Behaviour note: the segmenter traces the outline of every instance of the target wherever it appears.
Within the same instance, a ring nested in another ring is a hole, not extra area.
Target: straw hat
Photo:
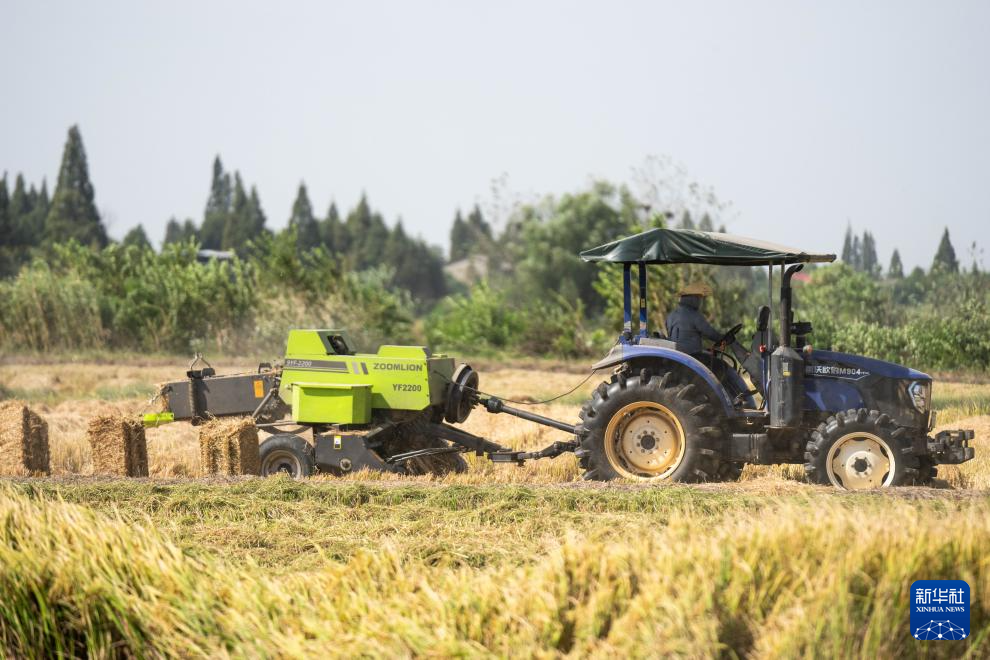
[[[713,293],[712,289],[709,285],[699,282],[695,282],[684,286],[679,292],[679,296],[687,296],[691,295],[700,296],[709,296]]]

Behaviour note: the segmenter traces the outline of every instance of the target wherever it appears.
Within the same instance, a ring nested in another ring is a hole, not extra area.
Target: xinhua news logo
[[[970,587],[964,580],[918,580],[912,584],[910,592],[911,604],[910,623],[912,636],[918,640],[964,640],[970,633]]]

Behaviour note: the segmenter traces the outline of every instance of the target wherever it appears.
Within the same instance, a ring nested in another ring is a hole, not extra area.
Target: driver
[[[699,355],[703,353],[703,347],[702,340],[706,338],[714,342],[720,341],[725,336],[713,327],[699,310],[704,297],[712,295],[712,288],[706,284],[695,282],[684,287],[679,291],[680,299],[678,307],[667,315],[666,322],[667,335],[669,339],[683,345],[682,351],[694,355]]]
[[[724,348],[730,348],[741,362],[747,357],[745,350],[735,342],[734,337],[717,331],[708,321],[700,311],[703,299],[714,292],[707,284],[695,282],[684,287],[679,291],[680,299],[678,307],[666,316],[666,326],[668,338],[678,343],[678,349],[693,356],[711,369],[733,397],[747,397],[752,394],[737,372],[720,359],[716,359],[716,353],[706,354],[703,349],[703,339],[708,339]],[[744,402],[751,407],[755,405],[751,398],[739,399],[740,403]]]

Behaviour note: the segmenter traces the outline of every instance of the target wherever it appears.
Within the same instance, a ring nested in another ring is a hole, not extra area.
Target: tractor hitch
[[[935,435],[934,439],[929,438],[927,444],[928,453],[934,460],[935,464],[959,464],[973,459],[975,455],[974,448],[969,446],[969,441],[973,439],[975,434],[973,430],[944,430]]]
[[[533,460],[543,458],[553,458],[567,452],[573,452],[577,450],[579,446],[577,442],[565,441],[557,441],[542,450],[532,452],[512,451],[506,450],[488,453],[488,458],[495,463],[514,463],[521,466],[526,460]]]

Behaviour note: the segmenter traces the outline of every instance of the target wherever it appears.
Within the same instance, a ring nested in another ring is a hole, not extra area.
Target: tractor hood
[[[730,266],[750,266],[832,262],[837,257],[833,254],[817,254],[769,242],[723,233],[656,228],[581,252],[580,256],[584,261],[595,262],[662,264],[676,264],[691,263]]]
[[[855,380],[869,376],[894,379],[932,380],[931,376],[922,372],[897,364],[863,356],[826,350],[815,349],[811,355],[811,359],[806,362],[806,375],[811,376],[831,377]]]

